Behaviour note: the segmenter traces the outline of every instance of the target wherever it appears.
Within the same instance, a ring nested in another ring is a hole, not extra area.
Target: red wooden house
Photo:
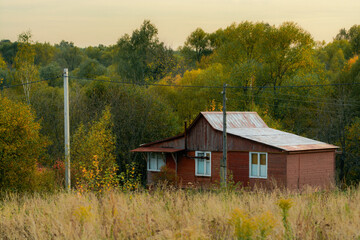
[[[227,169],[232,175],[235,182],[242,182],[244,186],[252,186],[256,183],[262,185],[269,185],[275,182],[280,186],[295,189],[301,188],[306,185],[322,187],[333,184],[335,172],[335,152],[338,147],[293,134],[269,128],[256,112],[227,112]],[[223,141],[222,137],[223,125],[223,119],[222,112],[201,112],[189,127],[183,134],[151,143],[144,144],[131,151],[145,153],[147,164],[147,178],[148,184],[153,183],[154,175],[159,173],[161,167],[166,164],[170,168],[174,169],[183,185],[189,184],[206,185],[220,182],[220,161],[222,157]]]

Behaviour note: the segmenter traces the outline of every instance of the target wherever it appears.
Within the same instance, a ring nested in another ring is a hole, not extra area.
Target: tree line
[[[159,40],[157,27],[146,19],[141,26],[130,34],[123,35],[114,45],[79,48],[71,42],[63,41],[57,44],[33,42],[31,32],[20,33],[17,42],[6,40],[0,41],[0,83],[1,95],[0,134],[4,134],[0,148],[0,181],[3,189],[11,185],[6,179],[13,178],[16,171],[23,170],[20,164],[12,174],[3,167],[16,163],[20,157],[17,152],[29,152],[25,149],[39,149],[36,154],[21,159],[28,159],[36,174],[45,178],[53,178],[60,184],[64,150],[62,70],[68,67],[70,78],[70,97],[71,155],[75,166],[73,182],[77,182],[76,178],[97,169],[104,176],[116,166],[116,172],[129,172],[128,165],[136,163],[137,175],[144,178],[146,169],[143,156],[128,152],[141,144],[174,135],[182,131],[184,121],[191,122],[200,111],[222,110],[222,95],[217,87],[226,83],[234,88],[227,89],[227,110],[232,111],[257,111],[271,127],[334,144],[340,147],[336,166],[338,184],[357,184],[360,179],[359,143],[360,137],[360,71],[360,25],[354,25],[349,29],[341,29],[330,43],[316,42],[310,34],[295,23],[289,21],[277,26],[261,22],[243,22],[209,33],[200,28],[193,31],[182,46],[175,50]],[[33,131],[36,137],[26,142],[18,142],[19,148],[11,145],[16,140],[7,138],[9,133],[24,141],[22,134]],[[22,122],[19,112],[26,113],[23,117],[29,124]],[[185,85],[206,87],[180,87]],[[113,82],[124,82],[129,84],[118,84]],[[83,168],[88,161],[88,168]]]

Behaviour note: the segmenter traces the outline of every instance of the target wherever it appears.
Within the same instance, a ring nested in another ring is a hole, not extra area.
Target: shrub
[[[97,155],[95,155],[92,162],[85,164],[80,162],[80,173],[78,176],[76,184],[78,191],[81,193],[92,191],[93,192],[99,193],[113,189],[118,187],[119,180],[116,174],[117,168],[116,164],[114,163],[112,168],[108,166],[105,170],[100,166],[99,161]]]
[[[273,215],[269,212],[265,212],[262,214],[254,217],[250,217],[248,213],[237,208],[233,210],[229,223],[234,226],[234,234],[237,239],[248,240],[253,239],[253,236],[256,236],[256,239],[265,239],[271,232],[275,225],[275,219]]]
[[[57,185],[55,180],[56,178],[55,174],[56,174],[54,170],[49,168],[43,167],[38,166],[35,173],[35,190],[38,192],[55,192],[55,190],[59,188],[60,185]]]
[[[35,190],[36,180],[36,170],[37,164],[45,152],[46,147],[48,144],[46,139],[39,133],[40,129],[40,124],[35,121],[35,117],[28,106],[24,104],[11,101],[9,99],[0,97],[0,190],[11,191],[31,191]]]
[[[157,183],[164,183],[174,186],[178,185],[177,184],[178,178],[177,178],[175,170],[168,167],[168,166],[165,165],[161,167],[160,172],[159,172],[155,175],[154,176],[154,182]]]
[[[134,162],[129,163],[131,164],[126,164],[125,167],[125,171],[121,172],[119,177],[120,181],[121,189],[126,192],[129,191],[134,191],[140,188],[141,186],[141,175],[142,174],[138,173],[138,169],[136,163]]]
[[[112,125],[110,110],[108,106],[103,112],[101,117],[98,121],[94,121],[90,127],[82,125],[79,127],[73,138],[71,157],[73,164],[72,164],[74,171],[76,187],[82,192],[85,191],[96,191],[101,192],[101,190],[116,186],[116,175],[117,167],[115,159],[115,138],[112,132]]]

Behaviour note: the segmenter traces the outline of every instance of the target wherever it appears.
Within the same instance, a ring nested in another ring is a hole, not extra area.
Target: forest
[[[114,185],[129,189],[136,188],[144,182],[146,167],[143,156],[129,152],[141,144],[154,141],[181,133],[184,129],[184,122],[190,123],[200,111],[222,111],[222,86],[227,83],[227,111],[256,111],[270,127],[340,146],[336,161],[336,181],[339,186],[357,185],[360,180],[360,62],[360,25],[354,25],[348,29],[341,29],[330,43],[315,41],[309,32],[294,22],[285,22],[278,26],[260,22],[240,22],[208,33],[199,27],[190,33],[183,45],[175,50],[159,40],[157,27],[146,19],[139,28],[131,33],[120,36],[117,42],[109,46],[100,45],[81,48],[65,40],[55,44],[34,42],[31,31],[19,32],[18,41],[0,40],[0,191],[49,191],[64,185],[64,131],[63,70],[68,67],[70,86],[70,114],[72,185],[81,191],[100,190]]]

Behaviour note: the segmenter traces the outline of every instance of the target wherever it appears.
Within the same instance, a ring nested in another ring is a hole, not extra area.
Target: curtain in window
[[[267,169],[266,162],[266,154],[260,154],[260,176],[262,177],[266,177],[266,167]]]
[[[252,153],[251,156],[251,176],[258,176],[258,154],[256,153]]]

